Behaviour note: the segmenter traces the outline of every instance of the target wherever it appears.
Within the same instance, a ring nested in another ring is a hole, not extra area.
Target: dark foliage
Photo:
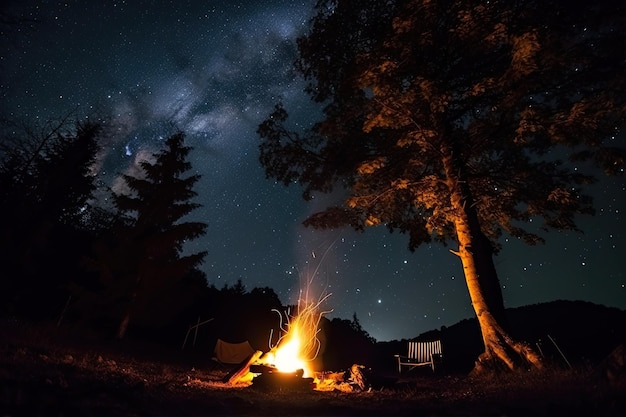
[[[2,307],[3,313],[27,315],[33,318],[53,317],[60,313],[68,297],[67,286],[81,277],[81,260],[86,254],[91,236],[90,215],[96,210],[89,204],[97,185],[91,169],[99,148],[98,139],[100,125],[88,123],[70,123],[64,119],[54,126],[48,126],[39,133],[29,127],[19,134],[5,129],[2,141],[2,159],[0,163],[0,203],[3,213],[0,223],[0,256]]]
[[[95,243],[95,256],[90,259],[90,266],[98,272],[104,291],[108,292],[114,315],[118,315],[122,318],[116,335],[121,338],[125,335],[130,319],[154,322],[167,322],[178,313],[182,303],[176,299],[186,292],[178,283],[202,263],[207,252],[184,254],[184,243],[206,233],[206,224],[199,222],[184,221],[184,217],[201,206],[191,201],[197,194],[193,189],[200,175],[183,176],[192,168],[187,158],[191,148],[184,145],[184,134],[178,133],[169,137],[165,142],[165,149],[154,155],[154,162],[141,160],[140,164],[144,177],[122,176],[130,192],[113,194],[114,203],[119,212],[119,218],[108,234]]]
[[[450,203],[449,177],[442,164],[446,149],[450,151],[459,180],[467,185],[468,204],[475,206],[482,230],[497,250],[499,237],[505,232],[533,244],[543,241],[538,229],[528,226],[527,220],[544,218],[541,228],[576,230],[575,215],[592,213],[591,201],[582,191],[594,178],[583,173],[581,161],[594,162],[607,173],[619,174],[624,164],[624,150],[614,139],[624,125],[625,88],[624,66],[623,5],[615,0],[572,5],[559,1],[425,2],[417,0],[381,1],[329,0],[318,2],[309,33],[298,40],[299,56],[296,67],[309,83],[307,90],[312,100],[324,104],[324,117],[309,131],[289,131],[287,110],[280,103],[257,130],[262,138],[259,157],[267,175],[289,184],[302,183],[306,200],[316,191],[327,192],[344,186],[350,194],[341,205],[313,214],[304,224],[328,229],[347,225],[359,230],[379,224],[408,234],[411,250],[432,239],[441,241],[456,240]],[[569,156],[579,170],[575,171],[565,161]]]
[[[355,313],[352,321],[338,318],[323,321],[322,326],[323,336],[325,340],[324,349],[322,356],[323,369],[330,370],[343,370],[347,369],[354,364],[362,364],[366,366],[371,366],[376,360],[375,344],[376,342],[361,326]]]

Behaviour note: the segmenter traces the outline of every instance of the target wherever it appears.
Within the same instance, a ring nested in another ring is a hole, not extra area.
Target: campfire
[[[299,302],[296,311],[293,316],[287,312],[283,323],[283,315],[277,311],[281,318],[281,327],[282,335],[276,344],[265,353],[257,351],[231,375],[224,381],[233,384],[243,381],[251,382],[255,388],[272,391],[317,390],[340,390],[349,391],[366,389],[362,372],[363,366],[354,364],[349,370],[342,372],[328,372],[318,371],[313,368],[313,362],[320,352],[321,343],[318,337],[320,330],[320,321],[324,314],[330,312],[321,310],[321,305],[331,295],[329,294],[314,302]]]
[[[296,317],[291,317],[287,313],[287,323],[283,327],[281,319],[281,327],[283,334],[276,345],[269,350],[264,356],[260,358],[263,364],[275,367],[278,371],[290,373],[302,370],[304,377],[311,377],[313,373],[311,363],[319,353],[321,344],[318,338],[320,320],[327,312],[321,310],[320,305],[331,295],[329,294],[316,302],[298,302]]]
[[[328,312],[321,310],[321,305],[331,294],[326,295],[315,302],[307,301],[306,297],[298,302],[297,309],[293,317],[287,311],[285,324],[283,323],[282,314],[278,312],[281,318],[281,328],[282,334],[275,346],[259,358],[251,365],[250,372],[257,374],[252,382],[258,386],[264,384],[274,388],[299,387],[315,387],[314,374],[312,363],[319,354],[321,344],[318,338],[320,319]]]
[[[271,347],[272,335],[270,333],[270,349],[265,353],[257,351],[231,375],[226,377],[224,382],[235,384],[239,381],[252,381],[252,386],[274,390],[298,389],[335,390],[347,390],[352,391],[354,386],[360,390],[366,389],[362,372],[363,366],[355,364],[348,371],[340,372],[316,372],[311,365],[320,353],[321,345],[318,335],[320,331],[320,322],[324,314],[329,313],[333,310],[326,311],[322,309],[322,305],[332,294],[325,293],[315,301],[310,292],[313,279],[317,274],[318,265],[314,273],[309,275],[306,284],[301,290],[295,312],[292,316],[288,310],[284,316],[280,311],[274,310],[279,314],[281,335],[276,344]],[[329,245],[321,260],[323,260],[330,249]],[[311,255],[316,258],[315,251]]]

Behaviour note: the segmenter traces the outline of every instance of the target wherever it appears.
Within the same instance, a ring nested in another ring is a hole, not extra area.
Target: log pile
[[[323,391],[331,391],[354,392],[366,391],[369,389],[369,385],[363,371],[364,367],[363,365],[353,364],[349,370],[340,372],[321,372],[316,374],[316,390]]]
[[[223,382],[233,386],[251,382],[253,388],[269,392],[286,392],[309,391],[313,390],[324,391],[358,392],[368,390],[369,386],[364,371],[364,365],[353,364],[349,370],[338,372],[317,372],[313,378],[303,376],[303,369],[295,372],[280,372],[275,367],[258,363],[262,355],[262,351],[257,351],[236,367],[223,378]]]

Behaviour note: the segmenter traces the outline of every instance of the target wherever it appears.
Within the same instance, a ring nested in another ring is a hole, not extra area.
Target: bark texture
[[[494,371],[542,368],[541,357],[527,344],[513,339],[507,332],[503,296],[493,261],[493,250],[489,241],[483,234],[474,208],[469,189],[463,180],[461,171],[457,169],[449,149],[443,148],[442,153],[446,155],[443,159],[453,212],[452,219],[454,223],[459,247],[455,253],[460,257],[472,305],[479,323],[485,350],[479,357],[474,368],[475,373]]]

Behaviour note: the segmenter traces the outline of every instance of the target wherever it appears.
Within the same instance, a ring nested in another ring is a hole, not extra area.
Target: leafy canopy
[[[366,0],[320,0],[309,33],[298,40],[300,57],[295,66],[309,83],[306,90],[314,101],[324,104],[324,117],[308,132],[290,132],[287,111],[280,103],[260,127],[260,160],[268,175],[289,184],[297,181],[304,185],[304,198],[311,198],[314,192],[330,192],[339,184],[348,194],[343,202],[311,216],[304,224],[325,228],[349,225],[358,230],[378,224],[410,234],[410,249],[433,239],[443,242],[455,238],[449,183],[443,168],[443,159],[450,150],[460,180],[466,187],[479,219],[481,230],[494,244],[504,231],[531,244],[542,241],[538,229],[528,227],[530,220],[538,220],[542,229],[576,230],[576,215],[593,213],[591,198],[583,193],[583,187],[596,179],[583,169],[593,164],[609,174],[622,174],[625,151],[618,144],[626,113],[626,43],[623,30],[625,5],[613,0],[564,2],[557,0],[488,1]]]

